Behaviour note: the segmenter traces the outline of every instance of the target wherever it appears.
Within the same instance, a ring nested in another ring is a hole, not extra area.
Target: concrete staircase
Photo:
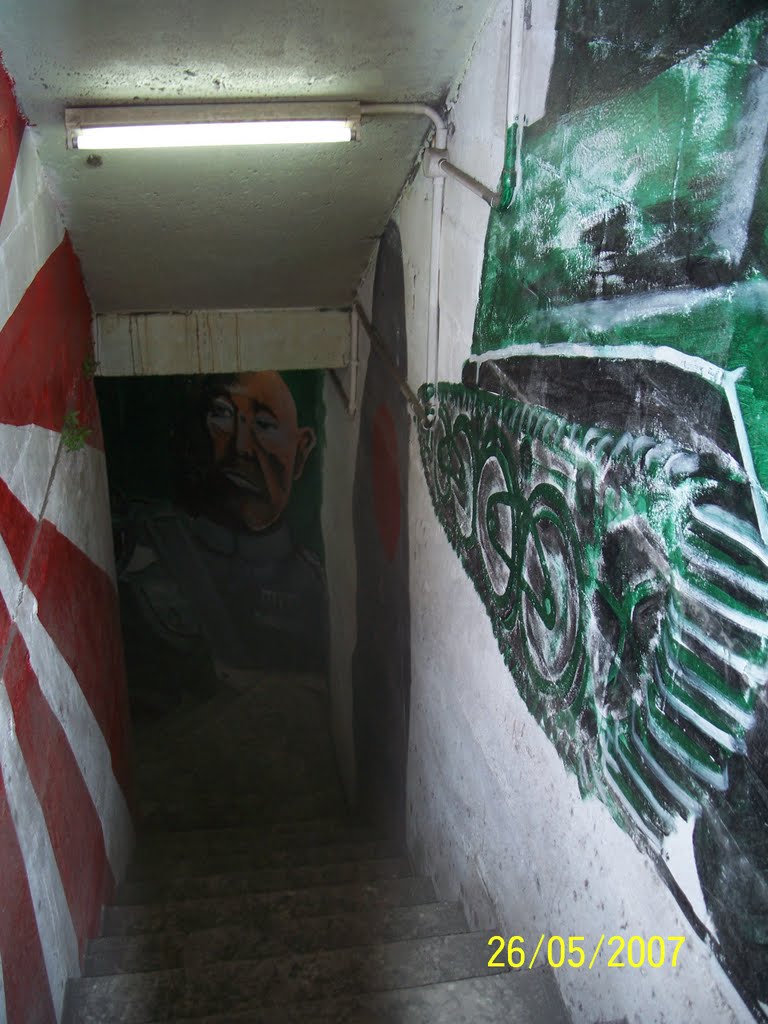
[[[400,848],[352,822],[320,821],[273,826],[260,830],[238,828],[149,834],[141,843],[127,880],[120,886],[115,903],[105,909],[101,936],[89,944],[82,978],[69,982],[65,1019],[68,1024],[142,1024],[166,1022],[285,1024],[309,1021],[319,1024],[429,1024],[484,1024],[567,1024],[568,1018],[552,975],[546,968],[512,972],[489,968],[488,933],[469,933],[460,905],[437,900],[430,880],[415,876]]]
[[[415,876],[403,847],[347,816],[329,733],[326,692],[314,679],[284,673],[252,680],[238,692],[227,688],[137,728],[136,750],[143,827],[129,873],[103,914],[101,934],[87,948],[82,977],[68,982],[64,1024],[158,1024],[165,1022],[281,1024],[444,1024],[567,1024],[568,1018],[549,969],[513,971],[488,968],[490,932],[470,933],[459,904],[439,901],[429,879]]]

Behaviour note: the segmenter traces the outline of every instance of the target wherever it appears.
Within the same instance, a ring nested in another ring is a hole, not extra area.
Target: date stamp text
[[[565,937],[543,933],[538,938],[534,948],[532,944],[527,947],[524,936],[517,935],[506,938],[495,934],[487,942],[493,951],[487,965],[492,968],[532,969],[536,963],[548,963],[554,970],[564,967],[593,969],[601,954],[606,960],[609,968],[637,968],[648,967],[656,969],[666,966],[677,967],[679,954],[686,937],[652,935],[647,940],[641,936],[601,935],[596,943],[587,944],[586,936],[574,935]]]

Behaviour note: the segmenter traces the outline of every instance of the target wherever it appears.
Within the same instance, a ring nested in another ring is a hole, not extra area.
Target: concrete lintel
[[[238,372],[265,369],[281,370],[338,368],[348,366],[350,359],[350,312],[342,310],[286,309],[208,310],[180,313],[119,313],[99,314],[94,319],[93,335],[97,374],[104,376],[131,376]]]

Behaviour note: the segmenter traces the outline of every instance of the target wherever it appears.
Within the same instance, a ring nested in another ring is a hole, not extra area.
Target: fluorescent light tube
[[[80,129],[76,134],[78,150],[89,150],[271,145],[344,142],[351,141],[352,133],[348,123],[341,121],[294,121],[266,121],[252,122],[117,126]]]
[[[73,149],[94,150],[119,149],[302,144],[355,141],[360,127],[360,104],[346,103],[245,102],[228,104],[145,105],[130,107],[69,108],[65,116],[68,146]]]

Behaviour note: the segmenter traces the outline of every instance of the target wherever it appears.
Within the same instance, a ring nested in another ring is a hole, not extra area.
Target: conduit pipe
[[[426,104],[414,103],[363,103],[360,107],[362,116],[391,115],[404,115],[425,116],[433,122],[435,129],[435,144],[437,148],[445,149],[447,145],[447,128],[441,115],[433,108]]]
[[[523,120],[521,101],[524,53],[523,41],[525,28],[524,17],[525,0],[512,0],[510,15],[510,35],[507,96],[505,161],[502,175],[500,209],[508,209],[515,192],[520,188],[522,167],[521,163]]]
[[[347,413],[352,419],[356,415],[358,402],[359,376],[359,340],[360,322],[357,303],[350,312],[350,355],[348,367],[349,371],[349,387],[345,390],[337,370],[333,368],[328,369],[332,380],[346,408]]]
[[[433,179],[430,265],[428,299],[428,318],[425,380],[432,383],[436,390],[438,375],[439,328],[439,276],[444,188],[444,177],[440,176]],[[395,115],[423,116],[430,119],[434,126],[434,148],[444,151],[447,149],[447,127],[441,115],[433,108],[425,104],[374,103],[361,105],[362,116]]]
[[[350,364],[350,380],[348,406],[348,413],[351,417],[355,416],[357,409],[357,403],[359,368],[359,338],[360,322],[357,308],[353,308],[351,315]]]
[[[507,208],[512,198],[511,172],[508,193],[497,193],[451,163],[447,158],[447,127],[443,118],[433,107],[419,103],[370,103],[359,106],[362,116],[401,115],[424,116],[431,120],[435,128],[433,144],[425,153],[424,172],[433,182],[431,221],[431,243],[428,300],[428,320],[425,380],[433,386],[433,402],[427,414],[427,426],[435,415],[437,388],[439,376],[439,277],[445,176],[449,176],[473,192],[493,207]],[[519,29],[516,45],[522,53],[522,21],[523,3],[513,0],[513,16],[518,15]],[[508,111],[512,102],[519,107],[520,77],[520,59],[515,61],[518,74],[516,81],[517,93],[513,99],[508,92]],[[512,50],[510,50],[510,69],[512,64]]]
[[[360,304],[356,303],[353,310],[366,333],[373,347],[381,358],[384,366],[415,413],[420,422],[424,423],[426,415],[424,407],[403,376],[396,364],[389,349],[384,340],[368,319]]]

